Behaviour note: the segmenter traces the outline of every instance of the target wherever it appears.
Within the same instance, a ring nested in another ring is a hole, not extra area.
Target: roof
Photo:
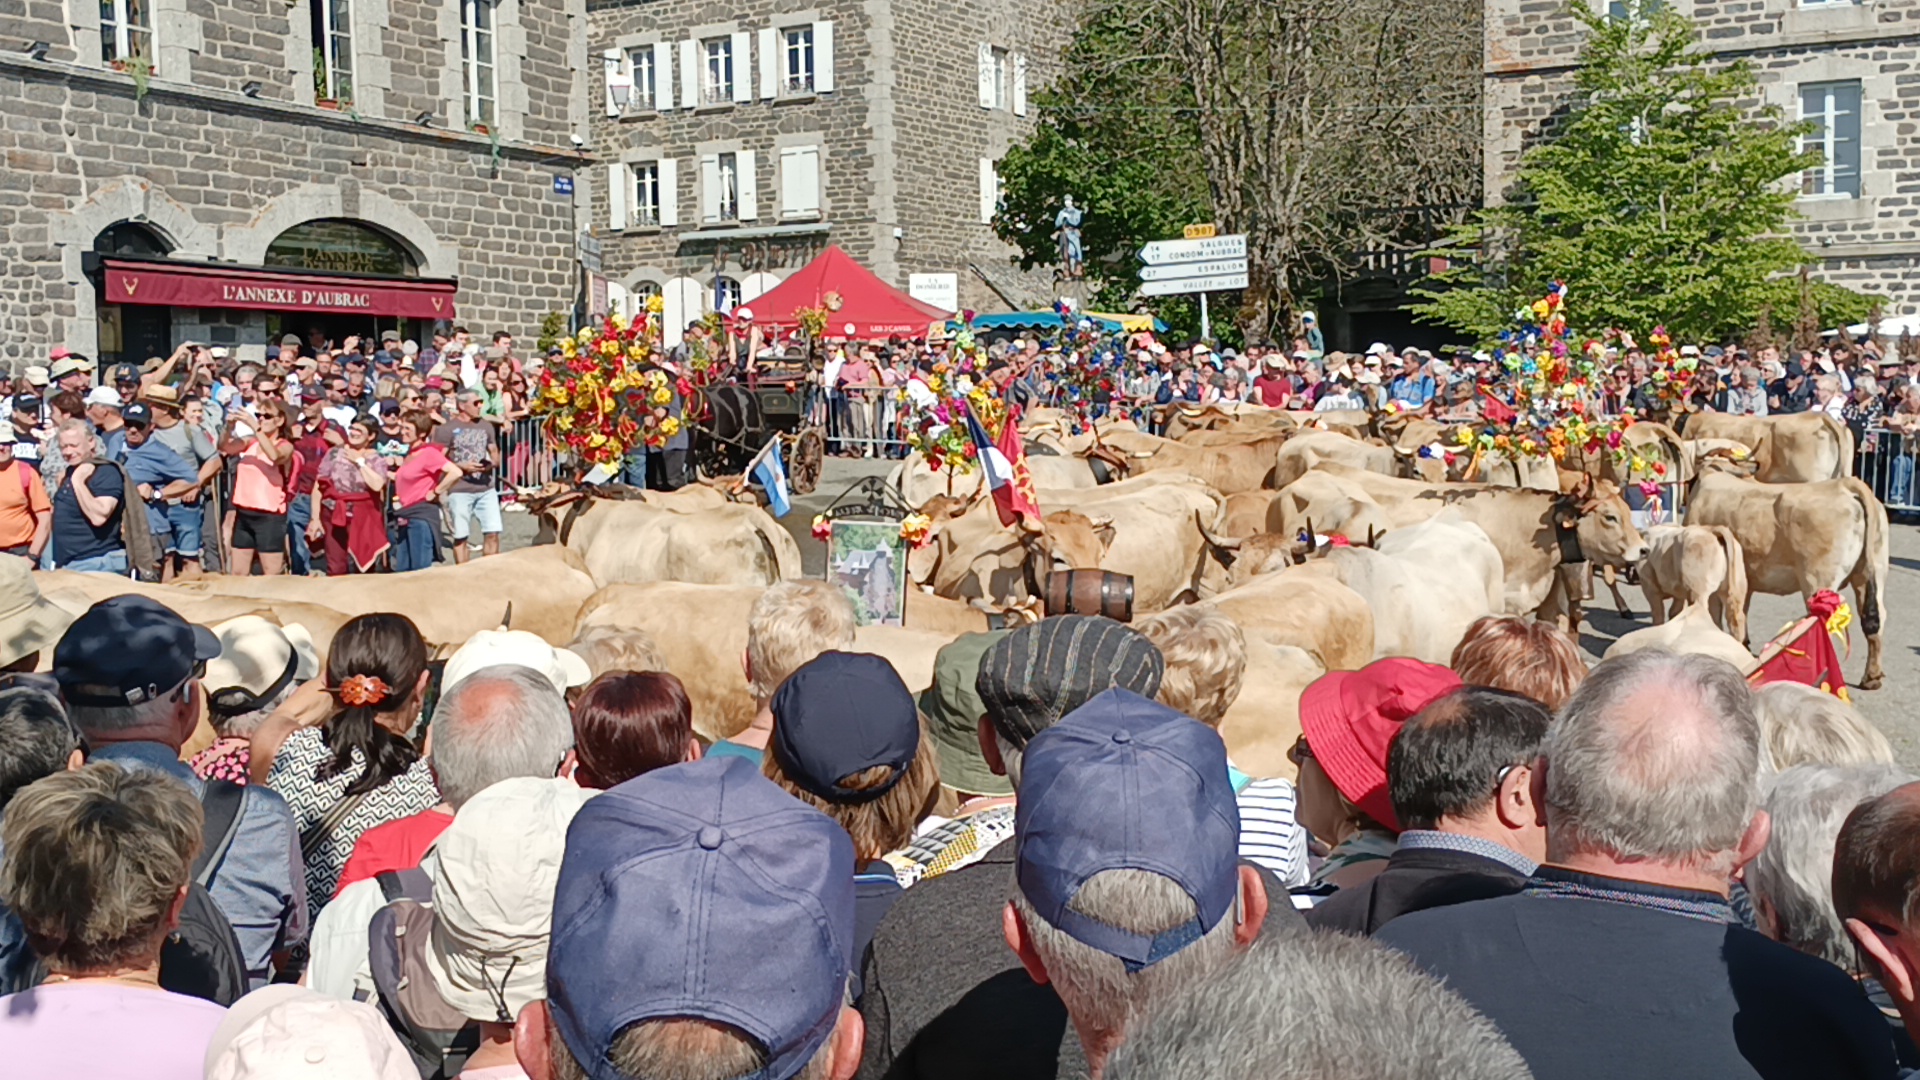
[[[758,324],[788,327],[797,325],[797,309],[821,305],[827,292],[838,292],[843,302],[839,309],[829,313],[827,337],[845,337],[847,325],[852,324],[854,337],[869,338],[893,335],[925,336],[931,325],[944,322],[951,313],[925,303],[884,282],[836,245],[828,247],[821,255],[748,304]]]

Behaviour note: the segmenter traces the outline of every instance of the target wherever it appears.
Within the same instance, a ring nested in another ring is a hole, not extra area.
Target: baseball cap
[[[292,347],[297,348],[302,345],[302,340],[297,334],[289,333],[284,335],[280,340],[281,347]]]
[[[1309,685],[1300,698],[1301,727],[1311,754],[1339,792],[1375,821],[1398,832],[1399,826],[1387,787],[1386,763],[1389,745],[1404,722],[1439,697],[1463,684],[1449,668],[1404,657],[1392,657],[1373,662],[1356,671],[1329,672]]]
[[[193,625],[157,601],[138,595],[121,595],[96,603],[70,625],[54,649],[52,670],[66,700],[72,704],[104,707],[137,705],[175,690],[195,674],[200,664],[221,654],[220,639],[205,627]]]
[[[149,427],[152,423],[152,412],[149,406],[136,402],[126,406],[122,410],[122,420],[126,425],[136,427]]]
[[[516,665],[526,667],[545,676],[559,693],[591,682],[592,674],[585,660],[569,650],[555,647],[531,632],[519,630],[483,630],[475,633],[447,660],[441,682],[442,694],[483,668],[501,665]]]
[[[1084,944],[1121,959],[1131,972],[1152,965],[1200,939],[1228,913],[1238,891],[1239,817],[1223,741],[1214,730],[1173,709],[1124,689],[1101,693],[1033,739],[1022,759],[1022,787],[1016,809],[1015,879],[1022,894],[1044,921]],[[1109,870],[1141,870],[1173,880],[1195,902],[1196,919],[1151,935],[1123,930],[1073,910],[1070,905],[1088,879]]]
[[[209,1042],[204,1065],[207,1080],[415,1080],[419,1075],[410,1055],[378,1011],[371,1005],[334,998],[306,987],[275,983],[242,996],[227,1010]]]
[[[964,634],[941,648],[934,658],[932,684],[919,696],[919,709],[927,720],[928,731],[938,754],[940,779],[950,787],[969,794],[1002,796],[1014,793],[1008,778],[989,769],[980,748],[978,722],[986,711],[976,686],[982,660],[988,649],[1009,634],[1007,630]]]
[[[288,685],[313,679],[320,671],[319,659],[311,636],[303,626],[293,624],[283,627],[259,615],[243,615],[210,627],[220,643],[221,654],[208,660],[202,681],[210,711],[219,716],[235,716],[265,707]]]
[[[1788,378],[1797,378],[1804,377],[1806,373],[1805,369],[1799,361],[1787,361],[1784,370],[1784,375]]]
[[[468,1018],[510,1024],[527,1003],[544,998],[555,889],[563,858],[568,826],[593,793],[564,778],[515,777],[493,784],[463,804],[420,863],[433,885],[434,922],[425,962],[442,997]]]
[[[400,335],[397,330],[390,329],[381,332],[378,339],[382,342],[401,340]]]
[[[880,656],[829,650],[809,661],[780,684],[769,704],[775,722],[768,748],[784,773],[802,788],[823,799],[838,803],[863,803],[878,798],[900,781],[919,749],[919,721],[914,699],[892,665]],[[841,779],[880,765],[893,768],[894,776],[882,786],[858,790],[842,787]]]
[[[54,644],[74,620],[74,615],[42,595],[32,575],[32,564],[25,558],[9,555],[0,557],[0,665],[8,665]],[[11,428],[0,424],[0,442],[11,442]]]
[[[1061,615],[1013,630],[989,648],[982,659],[975,687],[987,714],[1002,734],[1020,746],[1103,691],[1117,687],[1148,697],[1158,693],[1165,663],[1159,651],[1142,633],[1100,616]]]
[[[1370,344],[1366,351],[1366,356],[1380,356],[1385,355],[1391,352],[1390,348],[1385,344],[1381,342],[1375,342]]]
[[[124,403],[122,397],[115,388],[108,386],[97,386],[88,391],[83,403],[88,406],[101,406],[117,409],[122,408]]]
[[[745,321],[752,321],[754,318],[754,314],[750,308],[742,306],[735,309],[733,314],[736,320]]]
[[[647,1019],[694,1018],[738,1028],[767,1051],[766,1080],[786,1080],[800,1072],[832,1034],[846,996],[854,928],[854,851],[848,833],[831,818],[789,796],[744,759],[728,755],[654,770],[603,792],[583,806],[570,827],[555,893],[547,981],[548,1005],[553,1024],[572,1055],[593,1080],[625,1080],[607,1056],[621,1030]]]
[[[29,385],[44,387],[50,383],[50,373],[47,367],[39,365],[29,365],[24,369],[23,377]]]
[[[128,363],[122,363],[113,366],[110,370],[112,379],[115,383],[138,383],[140,374],[138,366]]]

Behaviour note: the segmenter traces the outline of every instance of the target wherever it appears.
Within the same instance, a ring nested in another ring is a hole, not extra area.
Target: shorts
[[[248,549],[266,553],[279,553],[285,550],[288,531],[288,516],[284,513],[272,513],[236,507],[231,546],[236,549]]]
[[[499,491],[464,493],[455,491],[447,493],[445,500],[451,519],[451,537],[456,544],[468,540],[471,518],[478,516],[481,534],[499,534],[503,529]]]
[[[165,515],[170,527],[166,548],[168,552],[187,558],[196,559],[200,557],[202,545],[202,507],[198,504],[182,504],[165,506]]]

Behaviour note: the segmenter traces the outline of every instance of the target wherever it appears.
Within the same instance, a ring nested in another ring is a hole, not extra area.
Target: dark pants
[[[689,451],[683,448],[649,452],[647,467],[649,475],[648,487],[655,490],[674,491],[687,485]]]
[[[308,576],[312,567],[312,559],[306,532],[312,518],[312,507],[311,492],[296,495],[289,501],[288,520],[290,559],[290,573],[297,576]]]
[[[394,532],[393,541],[394,569],[400,572],[430,568],[434,562],[438,544],[437,532],[432,523],[421,517],[403,516],[395,517],[392,524]]]

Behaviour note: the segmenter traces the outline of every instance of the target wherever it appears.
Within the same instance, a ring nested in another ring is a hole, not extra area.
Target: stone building
[[[1890,314],[1920,312],[1920,150],[1914,124],[1920,84],[1914,73],[1920,53],[1920,0],[1671,0],[1699,25],[1702,47],[1730,60],[1745,59],[1755,67],[1766,101],[1816,126],[1807,143],[1824,154],[1827,163],[1802,177],[1797,233],[1824,279],[1888,298]],[[1485,78],[1485,191],[1494,199],[1507,186],[1523,149],[1565,102],[1584,31],[1560,0],[1487,0]],[[1626,17],[1625,6],[1616,0],[1608,6],[1613,17]]]
[[[227,344],[254,356],[268,339],[317,328],[336,339],[396,327],[423,336],[436,318],[530,335],[548,312],[571,310],[580,291],[573,175],[584,162],[588,82],[584,0],[11,0],[0,20],[0,261],[6,269],[0,304],[0,359],[43,358],[53,344],[109,359],[143,360],[189,338]]]
[[[598,66],[591,127],[597,163],[589,202],[592,233],[601,246],[609,307],[629,311],[642,296],[662,294],[669,340],[700,313],[751,300],[834,243],[889,282],[941,307],[998,310],[1051,301],[1045,282],[1016,272],[988,224],[999,198],[995,163],[1031,126],[1028,93],[1051,77],[1073,25],[1061,6],[978,0],[933,5],[883,0],[749,0],[721,9],[692,0],[588,0],[590,52]]]

